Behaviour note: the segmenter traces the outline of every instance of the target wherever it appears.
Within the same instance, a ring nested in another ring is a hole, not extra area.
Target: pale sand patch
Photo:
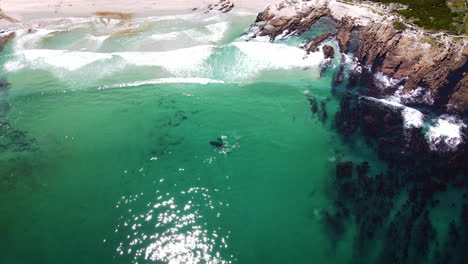
[[[31,17],[37,18],[88,15],[98,12],[110,12],[127,13],[146,14],[157,13],[163,11],[183,11],[188,12],[195,8],[200,9],[206,8],[210,4],[216,4],[219,0],[121,0],[35,0],[0,0],[0,7],[7,14],[20,20],[26,20]],[[230,0],[235,4],[235,8],[241,8],[259,12],[264,10],[269,5],[281,2],[281,0]]]

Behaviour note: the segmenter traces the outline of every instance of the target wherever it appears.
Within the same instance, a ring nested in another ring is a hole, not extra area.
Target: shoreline
[[[130,5],[128,1],[120,0],[48,0],[33,2],[26,0],[1,0],[0,5],[2,20],[9,20],[6,18],[13,18],[19,21],[27,21],[33,19],[84,16],[91,16],[98,12],[132,13],[136,16],[157,14],[161,13],[198,12],[208,10],[208,6],[222,3],[225,4],[234,4],[234,9],[245,9],[257,12],[261,12],[270,5],[279,3],[282,0],[257,0],[253,1],[245,0],[135,0]],[[0,22],[1,25],[5,22]]]

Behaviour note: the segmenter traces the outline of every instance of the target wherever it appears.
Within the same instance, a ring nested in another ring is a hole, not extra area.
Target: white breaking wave
[[[64,69],[70,71],[74,71],[95,62],[111,59],[115,56],[122,58],[127,64],[139,66],[160,66],[174,73],[179,73],[185,70],[190,70],[198,67],[211,55],[213,46],[207,45],[203,45],[194,47],[163,52],[127,52],[105,53],[100,53],[76,51],[37,49],[20,51],[16,53],[17,59],[9,61],[5,64],[4,69],[10,72],[18,71],[26,67],[30,67],[36,69],[43,69],[49,67]]]
[[[44,39],[56,32],[59,32],[60,30],[38,29],[31,32],[27,30],[20,30],[16,31],[16,36],[15,40],[13,44],[13,50],[15,51],[19,51],[30,48],[34,48],[35,47]]]
[[[324,58],[323,53],[317,52],[307,55],[304,50],[297,47],[290,46],[283,44],[277,44],[266,42],[236,42],[232,44],[240,50],[245,55],[245,60],[249,60],[249,66],[265,68],[278,69],[301,68],[305,68],[313,66],[318,66]]]
[[[462,128],[465,128],[466,126],[463,121],[453,116],[446,115],[442,115],[436,120],[435,125],[431,126],[426,134],[426,138],[431,150],[446,150],[453,151],[457,149],[458,145],[463,142]],[[444,149],[440,149],[442,143]]]
[[[211,45],[201,45],[195,47],[173,50],[162,52],[130,52],[112,53],[113,55],[117,55],[123,58],[129,64],[140,66],[161,66],[174,73],[186,70],[193,70],[201,66],[206,59],[212,54],[212,49],[215,47]]]
[[[229,22],[219,22],[221,23],[210,24],[205,26],[206,31],[202,28],[198,29],[188,29],[186,30],[167,33],[159,33],[151,35],[151,40],[162,41],[171,41],[182,40],[187,37],[198,42],[205,43],[209,43],[218,42],[222,40],[225,34],[229,28],[230,24]]]
[[[13,72],[26,68],[47,70],[60,77],[65,77],[65,74],[79,70],[94,63],[106,63],[106,72],[109,73],[123,70],[125,66],[131,65],[145,67],[160,67],[168,71],[170,77],[198,77],[229,80],[230,81],[241,81],[255,76],[262,71],[285,69],[308,69],[314,67],[318,68],[323,59],[323,53],[318,52],[307,55],[305,51],[299,48],[280,44],[256,42],[236,42],[220,49],[236,47],[234,53],[222,54],[222,60],[207,61],[217,46],[211,45],[201,45],[193,47],[159,52],[122,52],[104,53],[81,51],[76,51],[41,49],[21,50],[14,53],[10,60],[4,64],[4,71]],[[95,39],[96,43],[106,41],[107,35]],[[226,61],[232,61],[228,68],[224,65]],[[217,61],[223,64],[218,65]]]
[[[212,83],[224,83],[224,81],[216,80],[205,78],[178,78],[175,77],[171,78],[165,78],[155,79],[143,81],[139,81],[128,83],[117,84],[109,85],[105,85],[98,88],[99,89],[119,88],[124,87],[135,87],[143,85],[152,84],[176,83],[195,84],[200,84],[204,85]]]
[[[409,129],[413,127],[415,128],[419,128],[423,126],[424,124],[424,115],[419,111],[413,108],[411,108],[394,101],[390,101],[385,99],[378,99],[367,97],[370,99],[375,100],[390,106],[400,109],[403,120],[403,124],[405,129]]]
[[[206,27],[210,33],[209,37],[209,41],[216,42],[221,41],[229,28],[230,24],[229,22],[219,22],[221,23],[211,24],[206,26]]]
[[[19,58],[16,60],[8,61],[3,68],[7,71],[12,72],[20,70],[28,66],[35,69],[42,69],[48,66],[65,69],[69,71],[73,71],[97,61],[112,58],[112,54],[74,51],[58,50],[37,49],[33,50],[26,50],[22,51],[17,54]]]

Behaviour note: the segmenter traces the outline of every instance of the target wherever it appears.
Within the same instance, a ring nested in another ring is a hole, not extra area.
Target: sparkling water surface
[[[344,239],[336,243],[330,240],[321,224],[322,212],[332,207],[331,183],[336,163],[343,160],[370,160],[374,153],[358,140],[353,146],[344,145],[333,129],[333,120],[339,104],[331,89],[332,80],[341,58],[337,55],[329,69],[320,78],[321,51],[308,55],[296,46],[305,39],[298,37],[279,42],[246,41],[241,35],[255,19],[255,14],[243,11],[216,15],[195,14],[154,16],[125,21],[103,18],[71,18],[39,21],[43,28],[30,32],[20,31],[1,57],[2,77],[9,84],[1,90],[2,151],[0,155],[0,229],[1,263],[347,263],[351,256],[353,227],[349,228]],[[323,101],[328,114],[325,121],[312,113],[308,97]],[[308,32],[309,36],[324,33],[327,29],[319,25]],[[221,142],[219,147],[209,142]]]

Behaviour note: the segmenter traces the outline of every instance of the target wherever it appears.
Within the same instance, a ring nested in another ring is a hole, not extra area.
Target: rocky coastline
[[[358,136],[364,137],[366,142],[374,148],[378,157],[389,164],[388,171],[370,176],[371,163],[354,164],[350,161],[341,161],[336,166],[336,174],[333,178],[334,208],[324,212],[323,222],[332,240],[339,241],[346,231],[348,224],[358,227],[353,249],[356,263],[460,263],[468,257],[462,247],[466,247],[468,241],[465,235],[468,230],[466,219],[468,212],[468,164],[468,128],[465,121],[468,116],[468,38],[443,36],[412,27],[397,29],[394,22],[401,19],[392,15],[382,15],[368,7],[338,2],[334,0],[286,0],[261,12],[247,34],[250,39],[266,39],[273,41],[295,35],[301,35],[321,19],[332,19],[336,24],[336,30],[311,38],[304,43],[303,47],[308,53],[321,51],[326,52],[323,41],[335,39],[342,57],[340,69],[334,81],[341,103],[334,125],[345,143]],[[431,212],[440,203],[451,203],[451,207],[458,207],[461,214],[454,216],[446,234],[438,234],[430,218]],[[445,192],[457,192],[462,194],[457,201],[439,200],[438,195]],[[346,69],[344,57],[353,58],[352,65]],[[375,248],[375,238],[382,241],[381,248]],[[397,202],[402,196],[407,197],[401,206]],[[367,254],[373,250],[379,252],[375,257]]]
[[[336,40],[341,53],[355,59],[347,73],[344,67],[344,59],[342,59],[341,68],[335,79],[336,84],[342,83],[346,74],[349,78],[348,90],[353,90],[353,84],[362,83],[370,88],[365,91],[359,91],[360,96],[370,96],[379,100],[374,101],[388,108],[394,108],[405,116],[403,110],[407,112],[406,118],[421,118],[416,126],[422,129],[424,121],[435,117],[431,114],[427,116],[415,109],[424,109],[426,113],[436,113],[440,116],[445,115],[454,115],[459,125],[459,140],[466,136],[461,131],[467,127],[461,120],[468,117],[468,38],[460,38],[430,34],[421,29],[410,28],[397,29],[394,23],[398,18],[392,15],[384,16],[365,6],[352,5],[331,0],[286,0],[279,4],[270,6],[258,15],[248,34],[250,39],[266,38],[272,41],[294,35],[301,35],[319,20],[325,18],[332,19],[336,24],[336,30],[309,39],[303,46],[307,53],[317,52],[323,41],[331,38]],[[452,148],[441,146],[441,150],[454,150],[458,148],[452,144]],[[329,47],[325,51],[327,58],[332,57]],[[401,125],[408,120],[401,120]],[[436,149],[433,145],[430,149]]]
[[[348,53],[349,42],[354,31],[359,31],[359,49],[353,53],[357,61],[356,69],[365,68],[367,75],[382,73],[385,77],[400,80],[399,84],[403,86],[402,93],[408,95],[413,94],[417,91],[418,95],[402,102],[408,105],[422,105],[435,108],[453,114],[468,116],[468,98],[466,94],[466,84],[468,68],[468,38],[458,39],[454,37],[443,37],[427,34],[423,30],[411,29],[396,29],[393,23],[397,19],[391,15],[382,16],[362,6],[357,13],[354,6],[349,4],[348,9],[342,7],[348,4],[338,2],[334,0],[327,1],[317,0],[298,0],[294,1],[285,1],[277,5],[269,7],[258,15],[256,22],[250,29],[255,32],[251,37],[267,37],[271,40],[304,33],[322,17],[330,17],[338,23],[337,31],[309,40],[313,45],[307,49],[308,52],[315,50],[322,41],[331,36],[336,39],[341,53]],[[341,7],[341,11],[337,14],[336,8]],[[423,99],[431,96],[431,100]]]

